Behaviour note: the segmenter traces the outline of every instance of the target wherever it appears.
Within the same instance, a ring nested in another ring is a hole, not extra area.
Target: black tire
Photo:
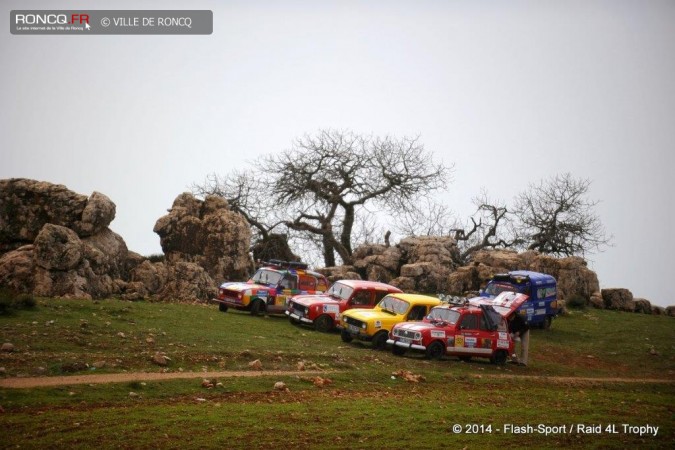
[[[227,312],[228,311],[228,307],[227,305],[223,303],[219,303],[219,311],[223,312]]]
[[[544,320],[541,325],[541,328],[545,330],[550,330],[552,323],[552,316],[546,316]]]
[[[252,302],[250,311],[251,315],[256,316],[258,316],[265,311],[265,306],[261,299],[256,299]]]
[[[377,332],[374,336],[372,340],[372,347],[378,350],[382,350],[386,349],[386,342],[388,339],[388,332],[384,330]]]
[[[353,337],[350,333],[345,330],[342,330],[341,335],[342,342],[349,343],[353,341]]]
[[[470,362],[472,358],[471,356],[460,356],[459,359],[460,360],[464,362]]]
[[[328,332],[332,330],[334,323],[332,318],[328,315],[325,314],[320,316],[315,319],[314,324],[315,329],[320,332]]]
[[[503,365],[506,363],[508,356],[507,352],[504,350],[497,350],[491,358],[490,361],[494,364],[499,365]]]
[[[392,353],[397,356],[402,356],[406,353],[407,349],[403,347],[400,347],[396,345],[393,345],[392,348]]]
[[[427,358],[432,360],[436,360],[441,358],[445,352],[445,349],[442,343],[438,341],[433,341],[427,348],[425,353]]]

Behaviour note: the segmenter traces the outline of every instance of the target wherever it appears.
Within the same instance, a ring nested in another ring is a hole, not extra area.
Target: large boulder
[[[647,300],[642,298],[637,298],[633,300],[633,311],[637,313],[652,314],[652,307],[651,303]]]
[[[346,266],[338,266],[328,267],[317,269],[317,273],[318,272],[326,276],[330,283],[340,280],[361,280],[362,278],[353,266],[344,265]]]
[[[609,288],[607,289],[602,289],[601,292],[605,308],[610,309],[634,312],[633,295],[628,289],[622,288]]]
[[[115,216],[115,204],[105,195],[95,192],[89,197],[68,190],[65,186],[27,179],[0,180],[0,253],[10,250],[0,258],[0,281],[18,291],[49,297],[72,297],[95,298],[119,295],[126,286],[131,261],[138,258],[130,258],[128,250],[122,238],[107,227]]]
[[[436,264],[448,268],[454,268],[459,258],[459,252],[455,241],[452,237],[436,236],[420,236],[418,237],[409,237],[402,239],[398,245],[404,257],[408,263],[426,262]]]
[[[110,223],[114,220],[116,212],[116,205],[106,196],[98,192],[93,192],[89,198],[85,207],[82,213],[81,221],[78,226],[80,236],[91,236],[100,232],[106,229]]]
[[[34,253],[34,245],[26,245],[0,256],[0,286],[6,286],[17,292],[21,292],[28,293],[33,291],[35,266]]]
[[[146,260],[131,270],[131,282],[139,283],[144,287],[144,291],[150,293],[156,293],[161,291],[164,287],[167,281],[169,273],[165,263],[162,262],[152,263],[148,260]],[[134,285],[135,290],[140,291],[137,287],[139,285]]]
[[[353,267],[364,279],[386,282],[397,286],[406,291],[431,292],[446,292],[447,277],[454,269],[459,255],[455,239],[448,237],[423,236],[405,238],[395,246],[379,244],[368,244],[360,246],[354,250],[353,255],[354,262]]]
[[[230,210],[226,201],[220,197],[209,196],[203,201],[188,193],[183,193],[176,198],[168,214],[162,217],[156,222],[154,230],[160,237],[160,242],[168,264],[172,265],[181,262],[195,263],[204,269],[210,278],[219,282],[225,280],[243,280],[248,278],[254,269],[254,265],[249,253],[251,234],[250,228],[243,216]]]
[[[91,236],[105,229],[115,217],[115,204],[103,194],[95,192],[89,197],[71,191],[64,186],[41,181],[25,179],[0,179],[0,254],[33,242],[45,224],[53,224],[71,229],[80,237]]]
[[[56,225],[48,223],[44,225],[34,241],[34,255],[36,264],[41,268],[49,270],[67,271],[76,268],[82,260],[84,250],[82,242],[76,233],[72,230],[63,226]]]
[[[195,263],[185,262],[181,261],[169,266],[168,271],[168,280],[162,289],[157,295],[160,300],[197,301],[201,301],[216,297],[217,291],[216,284],[204,268]]]

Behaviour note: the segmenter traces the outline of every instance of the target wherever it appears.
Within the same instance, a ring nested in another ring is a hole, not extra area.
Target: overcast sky
[[[590,257],[602,287],[625,287],[659,305],[675,304],[669,284],[673,276],[673,169],[675,142],[675,2],[671,1],[242,1],[184,1],[168,2],[2,1],[5,29],[1,34],[0,135],[0,178],[25,177],[62,184],[79,193],[103,192],[117,204],[117,217],[110,227],[124,238],[129,248],[143,254],[160,253],[159,237],[152,232],[155,221],[167,211],[175,197],[210,172],[225,173],[260,155],[287,149],[294,138],[327,127],[378,135],[420,135],[425,147],[446,163],[455,165],[454,179],[443,198],[457,214],[471,214],[471,198],[484,189],[492,196],[508,201],[531,181],[566,172],[592,180],[590,197],[601,201],[597,210],[608,232],[614,236],[614,246]],[[207,36],[14,36],[7,29],[10,9],[213,9],[214,33]]]

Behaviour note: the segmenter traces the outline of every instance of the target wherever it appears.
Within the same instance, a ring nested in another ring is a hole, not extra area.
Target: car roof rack
[[[305,270],[308,268],[308,264],[306,263],[294,261],[285,261],[277,259],[270,259],[272,260],[262,262],[263,265],[267,265],[282,268],[297,270]]]

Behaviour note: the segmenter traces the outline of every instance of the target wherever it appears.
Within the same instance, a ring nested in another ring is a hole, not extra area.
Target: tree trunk
[[[354,205],[348,204],[343,206],[345,214],[343,220],[343,225],[341,234],[340,238],[340,242],[350,257],[352,255],[351,240],[352,231],[355,219],[355,209]]]
[[[324,262],[325,267],[334,267],[336,264],[334,252],[334,248],[332,244],[332,240],[329,235],[324,234],[322,237]]]

